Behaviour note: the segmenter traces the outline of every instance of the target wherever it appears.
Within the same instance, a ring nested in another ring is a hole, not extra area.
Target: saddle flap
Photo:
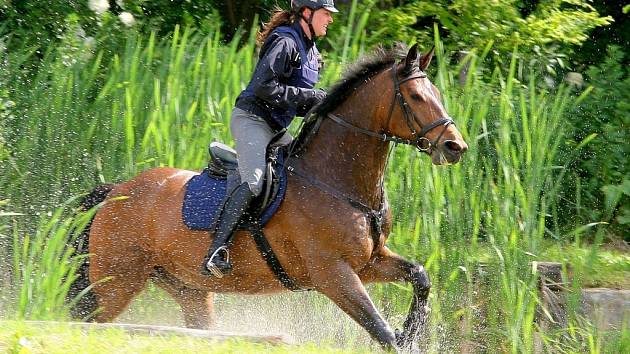
[[[218,176],[215,172],[206,168],[202,173],[191,178],[186,185],[186,190],[182,210],[184,223],[193,230],[212,230],[228,195],[230,195],[235,185],[240,185],[240,176],[236,170],[232,170],[222,176]],[[269,173],[270,179],[274,181],[274,185],[266,188],[265,193],[259,196],[252,202],[252,206],[248,212],[250,217],[244,219],[238,227],[248,229],[253,226],[264,226],[279,208],[286,192],[288,178],[284,166],[284,160],[286,156],[286,148],[276,148],[274,154],[273,173]]]

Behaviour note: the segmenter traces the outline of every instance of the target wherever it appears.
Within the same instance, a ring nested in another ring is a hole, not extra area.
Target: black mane
[[[315,107],[314,112],[317,115],[324,115],[331,112],[348,98],[354,91],[365,83],[373,76],[379,73],[394,63],[394,61],[404,58],[407,53],[407,48],[401,44],[397,44],[392,50],[385,50],[381,46],[356,61],[345,71],[341,79],[338,81],[329,89],[327,97]]]
[[[393,64],[397,60],[404,58],[407,53],[407,47],[399,43],[389,50],[379,47],[356,61],[345,71],[341,78],[329,89],[327,97],[314,108],[310,117],[306,117],[303,126],[293,144],[292,148],[293,154],[298,154],[306,144],[312,135],[312,133],[318,129],[321,118],[331,112],[347,99],[350,95],[371,78]]]

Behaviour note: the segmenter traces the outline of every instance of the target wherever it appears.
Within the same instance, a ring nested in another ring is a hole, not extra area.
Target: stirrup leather
[[[205,266],[208,271],[214,276],[217,278],[221,278],[225,276],[227,274],[224,274],[222,270],[213,262],[213,259],[217,256],[218,256],[220,251],[224,251],[226,256],[225,258],[225,262],[229,264],[229,258],[230,260],[229,252],[228,248],[226,246],[222,246],[218,248],[213,252]]]

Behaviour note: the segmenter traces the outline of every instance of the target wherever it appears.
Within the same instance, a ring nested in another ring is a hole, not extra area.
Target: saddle
[[[266,209],[277,196],[281,186],[280,181],[283,174],[283,163],[286,156],[286,148],[283,146],[272,146],[271,143],[266,152],[267,160],[266,170],[263,183],[262,193],[252,202],[252,206],[248,212],[260,212]],[[210,159],[207,168],[208,174],[214,178],[227,180],[227,195],[231,194],[234,189],[241,184],[240,175],[238,171],[237,153],[234,149],[220,142],[212,142],[208,148]]]
[[[193,230],[213,230],[227,198],[235,188],[242,183],[238,171],[238,164],[235,150],[226,145],[219,142],[212,142],[208,149],[210,157],[208,165],[200,174],[193,177],[187,182],[182,211],[184,223]],[[288,152],[288,146],[280,145],[276,143],[284,133],[279,133],[271,141],[266,152],[268,162],[264,179],[262,193],[252,201],[249,208],[239,224],[238,229],[251,229],[251,224],[256,223],[263,226],[269,221],[282,202],[286,189],[287,179],[284,162]]]
[[[182,211],[184,223],[193,230],[213,230],[227,197],[240,183],[236,153],[233,149],[219,142],[214,142],[209,145],[210,160],[207,168],[201,173],[193,177],[187,182]],[[267,163],[263,191],[260,196],[256,197],[240,221],[237,229],[250,231],[259,250],[268,265],[282,284],[293,292],[302,290],[288,275],[275,255],[264,235],[263,228],[278,209],[282,202],[287,188],[287,175],[284,163],[289,151],[289,146],[276,144],[285,132],[281,132],[276,135],[267,148]]]

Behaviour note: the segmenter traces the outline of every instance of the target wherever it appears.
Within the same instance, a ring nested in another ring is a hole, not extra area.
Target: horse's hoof
[[[396,344],[398,348],[403,349],[407,346],[409,345],[408,341],[403,331],[396,329],[395,332]]]

